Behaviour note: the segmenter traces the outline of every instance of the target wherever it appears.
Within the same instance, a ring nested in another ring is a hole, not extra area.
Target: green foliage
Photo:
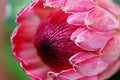
[[[120,0],[113,0],[114,2],[120,5]]]
[[[7,41],[5,45],[6,45],[6,54],[7,52],[5,59],[6,57],[7,64],[8,68],[7,66],[8,70],[8,73],[10,76],[11,77],[10,80],[32,80],[28,77],[29,76],[25,74],[20,66],[20,64],[16,61],[11,52],[11,47],[10,36],[6,36],[7,40],[5,41]],[[8,30],[7,35],[10,35],[16,26],[18,25],[15,21],[16,16],[19,11],[24,7],[29,4],[31,0],[8,0],[7,4],[6,17],[5,26],[7,30]]]
[[[6,48],[6,52],[9,54],[6,54],[6,56],[7,66],[10,66],[6,68],[8,68],[9,72],[8,74],[10,75],[10,80],[32,80],[28,77],[29,76],[25,74],[25,73],[20,66],[20,64],[16,61],[11,52],[11,44],[8,40],[8,43],[7,41],[5,45],[7,45]]]

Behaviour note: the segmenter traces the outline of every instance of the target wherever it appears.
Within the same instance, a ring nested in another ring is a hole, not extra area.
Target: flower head
[[[119,32],[120,28],[120,13],[119,11],[120,7],[116,4],[114,3],[110,0],[106,1],[102,0],[75,0],[77,1],[71,0],[32,0],[31,4],[21,10],[17,16],[17,17],[16,21],[21,24],[16,28],[12,34],[11,41],[13,46],[12,48],[13,54],[18,61],[20,62],[21,66],[26,73],[34,80],[104,80],[110,78],[120,67],[120,36]]]

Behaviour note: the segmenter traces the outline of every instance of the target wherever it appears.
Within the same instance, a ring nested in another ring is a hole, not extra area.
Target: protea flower
[[[11,38],[13,49],[12,47],[13,54],[18,61],[20,62],[21,66],[26,73],[27,74],[34,80],[105,80],[110,78],[113,74],[119,70],[120,66],[120,7],[116,4],[114,3],[110,0],[75,0],[77,1],[71,0],[33,0],[30,5],[21,10],[17,16],[17,17],[16,21],[21,24],[14,30],[14,31]]]

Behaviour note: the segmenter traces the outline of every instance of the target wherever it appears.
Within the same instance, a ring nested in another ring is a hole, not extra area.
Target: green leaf
[[[120,5],[120,0],[113,0],[114,2]]]

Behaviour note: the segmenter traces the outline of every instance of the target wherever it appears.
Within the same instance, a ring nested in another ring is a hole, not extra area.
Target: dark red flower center
[[[61,11],[51,14],[43,20],[42,21],[38,27],[37,31],[34,38],[34,44],[37,50],[37,52],[40,57],[45,64],[49,66],[52,70],[57,71],[59,71],[71,68],[72,67],[68,60],[71,56],[77,52],[81,51],[80,50],[74,43],[74,42],[70,40],[70,36],[74,30],[75,31],[77,28],[77,27],[66,23],[66,19],[68,15],[67,15]]]

